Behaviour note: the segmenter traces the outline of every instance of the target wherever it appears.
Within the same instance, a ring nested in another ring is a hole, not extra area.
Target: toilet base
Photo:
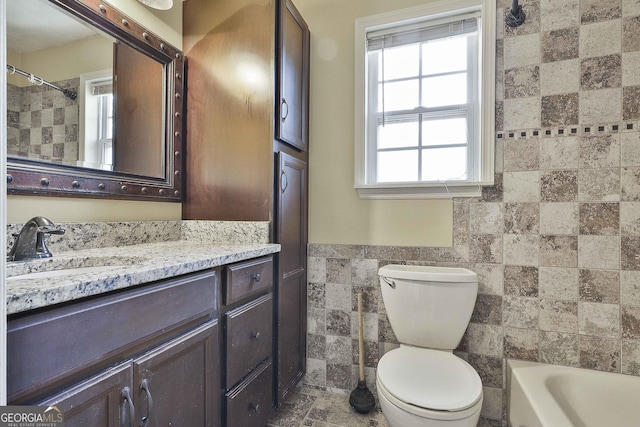
[[[384,388],[378,382],[378,396],[379,402],[382,412],[390,427],[476,427],[479,419],[482,405],[482,399],[472,407],[464,411],[466,416],[456,419],[438,419],[438,411],[432,411],[424,409],[418,411],[423,412],[423,416],[417,415],[400,408],[391,402],[385,394]],[[429,412],[434,412],[434,418],[429,417]]]

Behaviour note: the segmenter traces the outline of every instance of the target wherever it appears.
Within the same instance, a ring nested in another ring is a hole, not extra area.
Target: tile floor
[[[349,394],[338,394],[310,388],[302,386],[295,389],[283,404],[281,408],[267,424],[268,427],[389,427],[380,409],[375,409],[371,413],[364,415],[359,414],[352,409],[348,402]]]

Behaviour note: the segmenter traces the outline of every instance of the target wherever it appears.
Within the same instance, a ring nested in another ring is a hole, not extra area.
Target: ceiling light
[[[173,0],[137,0],[141,3],[151,8],[157,9],[160,10],[167,10],[172,8],[173,6]]]

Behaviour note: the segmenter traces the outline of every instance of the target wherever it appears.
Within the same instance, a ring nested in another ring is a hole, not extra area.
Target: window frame
[[[362,199],[420,199],[462,197],[475,197],[480,195],[482,186],[493,185],[495,165],[495,71],[496,15],[495,2],[491,0],[442,0],[420,6],[357,19],[355,25],[356,64],[355,71],[355,188]],[[479,59],[480,85],[479,119],[482,124],[478,135],[479,141],[469,145],[468,149],[477,169],[476,176],[466,180],[429,182],[387,183],[371,183],[369,177],[376,173],[375,162],[371,156],[377,156],[376,147],[368,148],[367,135],[369,123],[366,116],[368,103],[372,103],[367,94],[368,55],[366,38],[368,33],[394,27],[424,23],[433,23],[456,16],[479,11],[481,19],[478,31],[478,43],[481,54]]]

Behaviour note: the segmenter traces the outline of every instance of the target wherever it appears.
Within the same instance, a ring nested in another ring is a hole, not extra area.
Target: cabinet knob
[[[260,413],[260,405],[258,404],[251,404],[250,403],[249,408],[251,411],[255,411],[256,413]]]
[[[260,282],[261,281],[261,277],[260,273],[256,273],[251,276],[251,280],[256,282]]]
[[[288,116],[289,110],[288,104],[284,98],[282,100],[281,112],[281,116],[282,122],[286,122],[285,121]]]
[[[252,339],[253,337],[256,341],[260,340],[261,335],[260,332],[255,332],[257,333],[252,333]]]

